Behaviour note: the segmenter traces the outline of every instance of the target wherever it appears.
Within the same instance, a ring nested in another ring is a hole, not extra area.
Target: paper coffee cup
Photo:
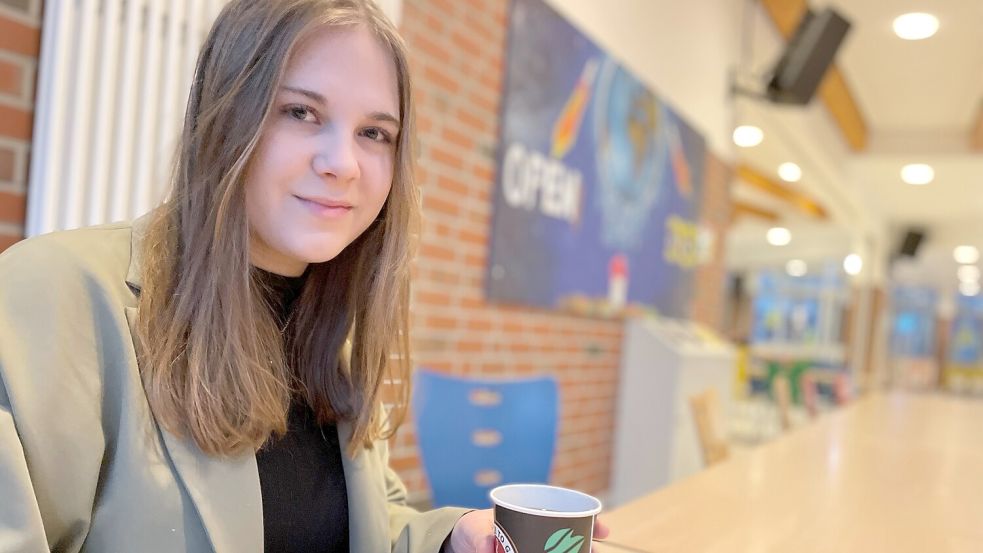
[[[495,488],[489,493],[494,506],[496,553],[590,553],[595,516],[603,509],[601,502],[588,494],[560,487],[536,484],[512,484]]]

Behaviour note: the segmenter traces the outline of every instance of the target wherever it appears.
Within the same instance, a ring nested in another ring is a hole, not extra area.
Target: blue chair
[[[488,492],[496,486],[509,483],[546,483],[549,477],[556,439],[559,403],[557,384],[551,376],[514,380],[482,380],[449,376],[418,368],[415,374],[412,404],[423,465],[431,484],[433,507],[449,505],[477,508],[490,507]]]

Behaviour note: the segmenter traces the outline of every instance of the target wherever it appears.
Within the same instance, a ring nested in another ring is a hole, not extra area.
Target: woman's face
[[[253,265],[275,273],[292,276],[301,274],[309,264],[332,260],[376,220],[388,196],[392,182],[396,144],[400,128],[397,78],[393,58],[369,32],[360,26],[346,29],[319,29],[300,43],[287,67],[282,85],[276,93],[272,114],[262,132],[258,148],[246,178],[246,207],[250,230],[250,260]]]

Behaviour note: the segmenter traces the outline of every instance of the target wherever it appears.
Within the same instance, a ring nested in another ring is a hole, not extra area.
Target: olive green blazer
[[[193,442],[174,436],[156,424],[142,387],[132,333],[141,281],[139,248],[142,220],[45,235],[18,243],[0,255],[0,551],[130,552],[153,553],[195,552],[244,553],[263,550],[263,522],[259,478],[254,454],[231,460],[207,457]],[[374,448],[361,450],[355,458],[343,455],[350,514],[350,548],[353,553],[397,552],[412,553],[437,552],[464,510],[442,509],[420,513],[406,506],[406,490],[388,464],[388,444],[381,440]],[[338,424],[339,441],[346,445],[352,430],[349,424]]]

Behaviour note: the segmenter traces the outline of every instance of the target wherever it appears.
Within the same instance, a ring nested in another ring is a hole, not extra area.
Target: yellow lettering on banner
[[[699,232],[697,225],[680,217],[674,215],[667,218],[663,257],[668,263],[677,265],[684,268],[692,268],[699,263],[699,252],[698,248]]]

